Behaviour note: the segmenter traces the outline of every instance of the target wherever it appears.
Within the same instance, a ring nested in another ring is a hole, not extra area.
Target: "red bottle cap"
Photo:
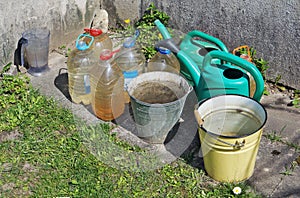
[[[111,51],[112,50],[104,49],[105,50],[101,51],[100,55],[100,59],[103,60],[110,60],[108,59],[112,58],[113,54]]]
[[[84,31],[90,34],[90,35],[96,37],[94,36],[98,36],[102,34],[103,33],[101,29],[93,29],[85,28]]]

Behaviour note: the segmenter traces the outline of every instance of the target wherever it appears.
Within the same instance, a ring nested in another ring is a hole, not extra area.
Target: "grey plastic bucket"
[[[157,72],[153,72],[143,73],[130,82],[127,89],[130,97],[133,114],[137,130],[133,133],[148,143],[163,144],[169,132],[178,121],[181,115],[187,96],[193,89],[184,78],[176,74],[160,71]]]

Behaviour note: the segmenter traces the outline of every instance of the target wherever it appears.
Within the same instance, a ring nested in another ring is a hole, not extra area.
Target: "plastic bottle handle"
[[[210,68],[212,59],[217,58],[226,61],[235,65],[245,70],[251,74],[254,79],[256,84],[256,88],[255,92],[253,96],[254,99],[259,102],[262,96],[264,89],[264,81],[262,76],[260,72],[255,65],[246,60],[229,53],[221,51],[216,50],[210,52],[204,57],[203,64],[203,70],[209,69]]]
[[[79,50],[83,50],[81,51],[89,49],[94,41],[94,37],[86,34],[80,34],[76,40],[76,48]],[[89,45],[81,46],[79,43],[79,42],[82,37],[86,37],[91,38],[91,42],[89,42]]]
[[[140,34],[140,32],[137,28],[137,30],[135,30],[135,34],[133,36],[126,39],[125,40],[123,44],[124,47],[126,48],[130,48],[134,46],[136,41]]]
[[[227,48],[222,41],[217,38],[214,37],[203,32],[196,30],[192,30],[194,31],[190,31],[187,35],[188,35],[192,38],[197,37],[199,37],[205,40],[217,45],[222,51],[227,52],[228,52],[228,49]]]

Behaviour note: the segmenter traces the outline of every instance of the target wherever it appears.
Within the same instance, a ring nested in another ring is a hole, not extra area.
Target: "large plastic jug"
[[[110,121],[120,116],[124,111],[125,107],[124,94],[123,96],[124,77],[122,72],[116,63],[113,58],[113,54],[110,50],[106,49],[100,53],[100,59],[96,65],[91,69],[90,77],[91,83],[91,102],[93,111],[96,116],[101,119],[105,121]]]
[[[164,71],[177,74],[179,75],[180,73],[180,64],[177,58],[176,57],[169,49],[161,47],[158,47],[157,49],[157,53],[151,58],[147,65],[147,72],[158,71]]]
[[[90,97],[91,93],[89,75],[90,69],[96,64],[96,60],[94,56],[94,53],[91,47],[95,38],[89,35],[82,34],[77,37],[76,43],[76,48],[72,51],[68,57],[67,63],[68,71],[68,75],[69,91],[71,98],[74,103],[82,103],[86,105],[90,104]],[[89,45],[85,42],[89,38]]]
[[[118,65],[122,71],[124,76],[124,94],[126,103],[130,103],[130,98],[127,92],[127,87],[131,80],[135,78],[140,74],[144,72],[146,59],[140,47],[136,42],[136,38],[138,37],[139,33],[140,32],[136,31],[135,35],[126,39],[125,40],[122,47],[121,47],[119,52],[116,55],[116,60]]]
[[[94,41],[93,45],[92,45],[95,56],[98,59],[102,50],[107,49],[112,50],[113,46],[113,44],[111,38],[105,33],[103,33],[101,29],[91,29],[85,28],[84,31],[90,35],[94,37]]]

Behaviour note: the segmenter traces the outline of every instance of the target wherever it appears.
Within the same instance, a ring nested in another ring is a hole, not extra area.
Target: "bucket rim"
[[[241,138],[249,136],[258,132],[265,126],[268,117],[267,112],[264,106],[259,102],[254,99],[243,95],[237,94],[223,94],[221,95],[217,95],[210,98],[207,98],[200,101],[195,105],[195,110],[199,111],[198,110],[199,106],[209,100],[220,97],[229,96],[240,97],[244,98],[248,100],[250,100],[255,103],[262,108],[262,109],[264,113],[265,118],[263,123],[261,123],[260,127],[256,130],[250,133],[245,134],[241,135],[231,136],[219,134],[214,133],[205,129],[203,126],[203,124],[201,125],[198,124],[199,128],[200,128],[206,133],[210,135],[219,137],[227,139],[230,139]]]
[[[180,101],[188,96],[193,90],[193,86],[191,86],[185,78],[177,74],[172,73],[163,71],[154,71],[156,72],[151,72],[152,74],[157,73],[163,73],[168,75],[172,75],[178,77],[187,85],[188,89],[185,94],[176,100],[171,102],[165,103],[148,103],[140,100],[135,97],[129,93],[128,89],[126,90],[130,98],[131,98],[135,101],[142,105],[150,107],[155,107],[159,108],[164,106],[171,106],[178,103]],[[143,73],[143,74],[136,77],[137,78],[141,78],[142,75],[150,75],[149,72],[147,73]],[[131,82],[132,83],[131,81],[129,84],[129,86]]]
[[[145,106],[152,107],[152,108],[155,107],[159,108],[162,107],[171,106],[176,104],[183,99],[187,97],[192,90],[193,90],[191,86],[189,86],[189,88],[188,92],[181,97],[174,101],[166,103],[148,103],[140,100],[135,97],[134,97],[130,95],[129,94],[130,98],[134,99],[134,101],[138,102],[140,104]]]

